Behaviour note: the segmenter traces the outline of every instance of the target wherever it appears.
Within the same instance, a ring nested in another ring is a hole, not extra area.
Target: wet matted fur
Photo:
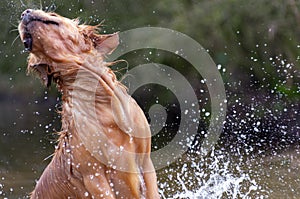
[[[155,171],[150,157],[151,145],[151,133],[146,119],[142,111],[135,101],[128,95],[125,87],[117,80],[115,75],[109,67],[110,63],[104,62],[104,57],[115,49],[119,43],[118,34],[101,35],[97,33],[97,26],[80,25],[78,20],[73,20],[60,16],[55,13],[47,13],[40,10],[33,10],[29,9],[23,12],[19,28],[20,36],[26,50],[30,52],[28,60],[28,70],[37,72],[43,83],[49,86],[51,82],[55,82],[62,95],[62,128],[58,142],[58,146],[52,160],[43,173],[30,197],[33,198],[137,198],[147,198],[152,199],[159,198]]]

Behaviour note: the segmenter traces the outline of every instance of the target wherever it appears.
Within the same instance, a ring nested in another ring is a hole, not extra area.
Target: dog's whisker
[[[26,8],[27,7],[24,3],[23,0],[20,0],[21,6]]]
[[[43,6],[42,0],[40,0],[40,10],[42,10]]]
[[[51,5],[46,7],[45,10],[46,8],[45,12],[55,12],[55,11],[57,8],[54,2],[51,4]]]
[[[17,39],[20,38],[20,35],[17,35],[17,36],[13,41],[11,45],[11,47],[12,47]]]
[[[45,161],[49,159],[55,155],[55,153],[52,154],[43,159],[43,161]]]
[[[10,30],[9,33],[15,32],[18,31],[18,28],[17,28]]]
[[[18,32],[18,27],[15,27],[9,31],[9,33]]]
[[[15,21],[13,19],[14,16],[11,16],[9,21],[10,25],[11,25],[16,28],[18,28],[18,25],[15,24],[11,21]]]

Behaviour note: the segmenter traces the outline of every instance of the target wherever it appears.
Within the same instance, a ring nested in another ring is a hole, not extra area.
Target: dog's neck
[[[114,74],[111,69],[106,66],[110,65],[102,60],[102,58],[94,58],[94,55],[89,57],[85,57],[79,64],[78,62],[74,63],[67,64],[58,71],[57,74],[58,77],[56,81],[59,89],[63,95],[63,102],[69,102],[73,98],[83,94],[96,95],[97,97],[108,96],[112,96],[114,88],[118,82]],[[55,68],[61,68],[60,66]]]
[[[60,72],[60,74],[57,83],[60,91],[62,92],[62,99],[63,103],[62,110],[62,115],[63,121],[71,121],[77,118],[74,118],[74,113],[80,113],[80,117],[85,117],[92,123],[88,126],[93,126],[92,121],[100,122],[96,118],[100,114],[95,110],[105,110],[109,107],[111,107],[111,97],[114,93],[115,88],[124,88],[116,79],[115,75],[111,69],[107,67],[108,63],[104,62],[102,58],[94,58],[95,56],[85,58],[80,64],[76,63],[72,66],[66,67],[70,69]],[[67,132],[69,128],[72,128],[74,124],[67,123],[63,123],[62,129]],[[100,124],[94,124],[95,127]]]
[[[124,150],[125,149],[134,151],[133,136],[129,134],[132,131],[140,133],[142,137],[149,138],[150,132],[147,121],[140,117],[142,121],[137,128],[133,119],[125,116],[130,115],[130,106],[133,102],[131,98],[127,93],[125,87],[117,80],[115,75],[111,69],[106,66],[109,65],[101,60],[97,62],[93,59],[86,59],[73,75],[73,77],[64,78],[57,82],[63,94],[62,98],[63,102],[62,111],[62,130],[64,132],[60,138],[62,146],[79,142],[98,160],[110,167],[122,168],[127,171],[134,172],[139,172],[137,167],[132,168],[129,166],[123,166],[128,163],[123,163],[119,153],[120,147],[115,147],[123,143]],[[124,159],[135,159],[135,153],[123,153]],[[143,159],[145,155],[141,155],[139,159]],[[72,137],[78,140],[72,141]],[[110,150],[110,153],[105,153]],[[111,162],[111,159],[116,160]]]

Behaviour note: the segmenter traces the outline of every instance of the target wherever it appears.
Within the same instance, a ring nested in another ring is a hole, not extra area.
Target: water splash
[[[199,159],[197,156],[191,156],[185,160],[181,159],[180,162],[185,161],[181,166],[174,166],[166,169],[157,174],[161,176],[160,183],[160,187],[159,187],[162,198],[187,198],[192,199],[197,198],[251,198],[254,192],[256,192],[261,188],[257,182],[237,163],[228,156],[224,154],[224,151],[218,151],[214,149],[211,154],[207,157]],[[169,178],[167,180],[162,178]]]

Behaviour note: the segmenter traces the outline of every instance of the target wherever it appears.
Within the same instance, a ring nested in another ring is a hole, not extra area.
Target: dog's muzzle
[[[42,23],[46,24],[50,24],[59,26],[59,23],[56,22],[51,20],[44,20],[33,14],[33,10],[31,9],[26,9],[21,15],[21,22],[24,26],[24,31],[23,42],[25,49],[25,51],[31,51],[32,49],[32,45],[33,41],[32,36],[28,28],[28,24],[34,21],[42,22]]]

